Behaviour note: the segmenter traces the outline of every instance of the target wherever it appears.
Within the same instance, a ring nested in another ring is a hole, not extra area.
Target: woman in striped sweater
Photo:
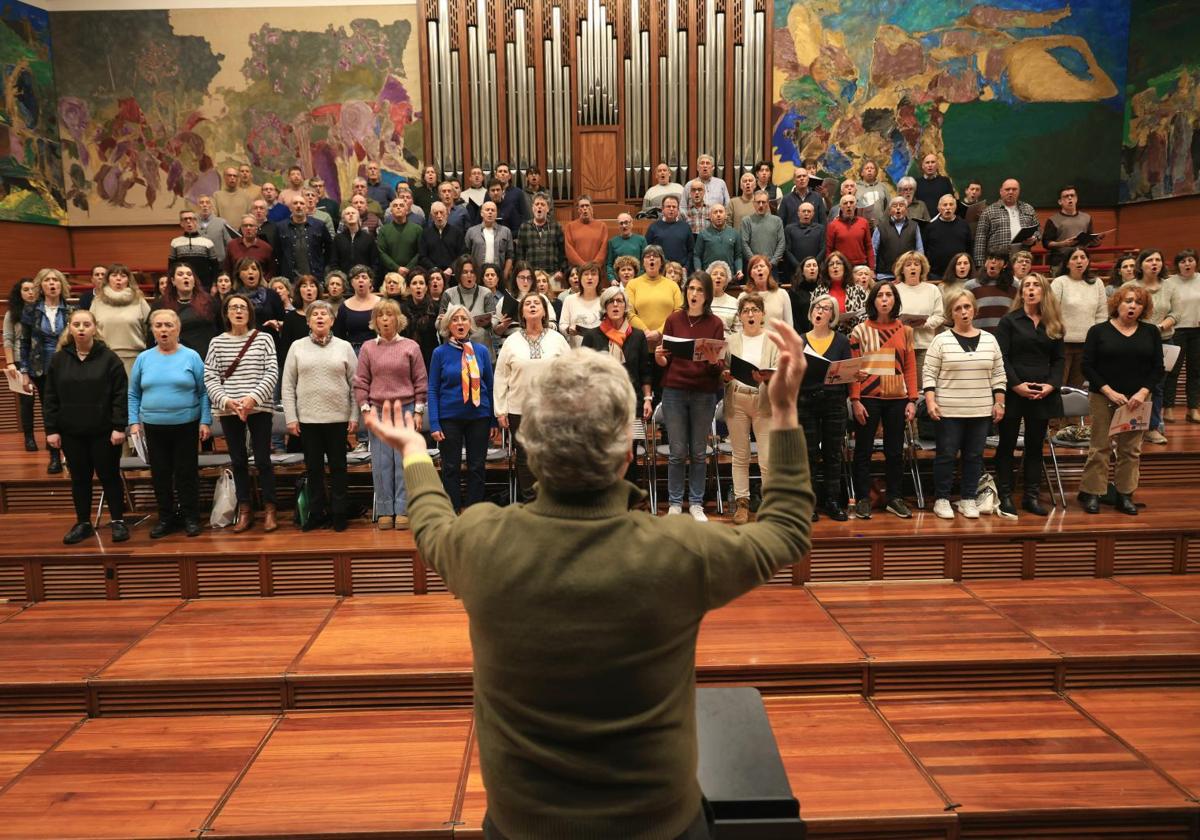
[[[904,426],[915,417],[915,405],[918,395],[913,330],[900,322],[901,300],[892,283],[878,283],[868,295],[865,306],[866,320],[856,326],[850,334],[850,344],[853,357],[872,356],[871,363],[863,368],[868,375],[864,380],[850,383],[851,408],[857,426],[853,470],[856,495],[855,516],[866,520],[871,517],[870,486],[870,465],[876,431],[882,421],[888,511],[901,518],[911,518],[911,513],[902,496]]]
[[[953,483],[956,457],[961,450],[962,461],[960,510],[967,519],[977,519],[979,515],[976,499],[983,462],[983,450],[991,423],[999,423],[1004,417],[1006,374],[999,344],[994,336],[975,327],[976,301],[972,292],[962,290],[945,299],[945,317],[952,325],[950,330],[935,336],[926,354],[922,377],[928,415],[937,422],[937,450],[934,463],[935,501],[934,512],[939,518],[954,519],[949,499]]]
[[[248,429],[264,505],[264,531],[271,532],[277,529],[275,484],[271,459],[271,438],[275,388],[278,380],[278,359],[273,339],[267,333],[256,328],[254,303],[245,295],[235,292],[222,302],[222,314],[228,331],[210,341],[205,363],[204,383],[214,415],[219,418],[229,452],[238,503],[237,521],[231,531],[238,533],[248,530],[254,522],[246,441]]]

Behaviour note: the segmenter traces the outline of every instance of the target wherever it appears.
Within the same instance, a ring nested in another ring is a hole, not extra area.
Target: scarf
[[[604,318],[600,325],[600,329],[612,344],[622,347],[626,338],[632,333],[632,328],[627,321],[621,329],[613,326],[609,318]]]
[[[472,404],[477,407],[481,404],[481,377],[473,345],[470,340],[462,341],[453,338],[449,340],[450,345],[462,350],[461,377],[463,402]]]
[[[331,332],[325,335],[323,339],[310,332],[310,338],[315,344],[321,347],[327,346],[333,338],[333,336]]]

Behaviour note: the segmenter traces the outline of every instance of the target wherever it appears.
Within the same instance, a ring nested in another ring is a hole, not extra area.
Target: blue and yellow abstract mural
[[[1128,202],[1200,193],[1200,55],[1193,39],[1200,26],[1200,4],[1192,0],[1134,0],[1130,39],[1126,115],[1121,164],[1121,202]]]
[[[63,175],[56,115],[56,100],[52,65],[49,15],[43,10],[12,0],[3,0],[0,4],[0,68],[2,72],[3,100],[0,104],[0,220],[60,224],[68,219],[64,203]]]
[[[773,148],[777,181],[787,181],[794,164],[810,163],[823,173],[838,176],[857,171],[863,159],[877,160],[892,182],[915,170],[920,158],[931,151],[942,158],[945,170],[960,186],[970,179],[980,179],[991,196],[1005,177],[1021,176],[1024,198],[1036,204],[1053,206],[1061,182],[1077,183],[1086,203],[1115,203],[1129,25],[1129,0],[1005,0],[990,5],[966,0],[775,0]]]
[[[53,16],[59,119],[72,225],[171,222],[185,203],[220,188],[220,172],[226,165],[250,163],[257,183],[299,164],[307,176],[321,176],[334,199],[348,194],[351,181],[367,157],[380,160],[386,171],[413,177],[423,152],[420,118],[420,83],[415,5],[352,7],[58,13]]]

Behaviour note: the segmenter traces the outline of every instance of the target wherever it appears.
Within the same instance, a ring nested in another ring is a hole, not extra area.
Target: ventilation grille
[[[1045,542],[1037,545],[1035,568],[1037,578],[1057,577],[1091,577],[1095,575],[1096,555],[1096,544],[1094,540]]]
[[[104,565],[43,565],[43,596],[48,600],[89,599],[103,599],[107,597]]]
[[[425,575],[426,577],[426,593],[447,593],[448,589],[444,581],[432,568],[426,567]]]
[[[7,482],[3,484],[4,513],[30,512],[43,513],[49,510],[69,510],[72,506],[69,480],[63,480],[59,482],[36,483],[30,482]]]
[[[8,565],[0,565],[0,599],[8,599],[16,601],[29,600],[25,583],[25,570],[23,564],[10,564]]]
[[[100,716],[160,714],[189,714],[278,713],[283,707],[281,681],[225,682],[133,685],[96,683],[97,710]]]
[[[871,543],[865,543],[861,545],[821,547],[814,547],[810,555],[810,580],[819,581],[869,580],[871,572]]]
[[[117,568],[119,595],[122,598],[154,598],[158,597],[181,598],[182,594],[180,570],[178,562],[166,561],[152,563],[122,564]]]
[[[1020,579],[1023,574],[1023,546],[1020,542],[997,543],[980,543],[965,541],[962,545],[962,561],[961,576],[963,580],[994,579]]]
[[[272,595],[282,595],[336,594],[336,587],[334,561],[332,557],[272,558],[271,565]]]
[[[413,562],[412,558],[356,557],[351,560],[353,595],[388,593],[414,594]]]
[[[242,561],[228,560],[196,560],[197,589],[199,597],[236,597],[240,596],[257,597],[262,594],[259,565],[257,558]]]
[[[1200,536],[1192,536],[1187,541],[1186,566],[1186,573],[1200,573]]]
[[[1116,540],[1113,557],[1113,573],[1118,575],[1127,574],[1170,574],[1174,566],[1175,540],[1167,538],[1120,538]]]
[[[906,544],[885,544],[884,579],[939,579],[944,577],[944,565],[945,549],[944,544]]]

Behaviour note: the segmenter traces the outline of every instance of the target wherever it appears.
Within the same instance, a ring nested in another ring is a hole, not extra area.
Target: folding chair
[[[1088,392],[1080,389],[1067,386],[1063,386],[1060,390],[1063,406],[1063,413],[1056,419],[1069,419],[1077,416],[1081,426],[1084,418],[1090,414],[1089,397]],[[1061,506],[1065,509],[1067,504],[1062,482],[1059,462],[1057,456],[1055,438],[1047,427],[1046,438],[1049,446],[1054,475],[1054,482],[1048,482],[1052,499],[1052,504],[1057,507],[1061,499]],[[1054,492],[1057,484],[1057,498]]]

